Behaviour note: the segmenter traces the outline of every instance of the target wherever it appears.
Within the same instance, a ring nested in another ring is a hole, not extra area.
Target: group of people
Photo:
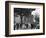
[[[24,15],[26,16],[22,16],[22,20],[20,15],[15,16],[14,21],[15,19],[14,24],[14,30],[17,29],[29,29],[33,28],[33,22],[34,24],[33,19],[33,15],[29,14],[28,16]]]
[[[14,13],[14,30],[18,29],[16,30],[21,29],[39,29],[40,28],[39,19],[40,14],[39,16],[39,12],[36,11],[39,9],[33,9],[29,8],[31,9],[25,8],[15,8]]]

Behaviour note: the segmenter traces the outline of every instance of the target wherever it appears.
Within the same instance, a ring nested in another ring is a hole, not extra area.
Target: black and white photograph
[[[22,2],[10,1],[6,1],[5,4],[5,36],[8,37],[17,36],[21,36],[34,35],[44,35],[45,33],[45,4],[43,3],[29,2]]]
[[[14,8],[14,28],[13,26],[14,30],[22,30],[26,29],[24,30],[29,29],[40,29],[39,20],[39,15],[40,17],[39,13],[39,9],[35,8],[37,9],[33,8],[35,9],[29,8]],[[33,11],[34,11],[34,12],[33,13]]]

